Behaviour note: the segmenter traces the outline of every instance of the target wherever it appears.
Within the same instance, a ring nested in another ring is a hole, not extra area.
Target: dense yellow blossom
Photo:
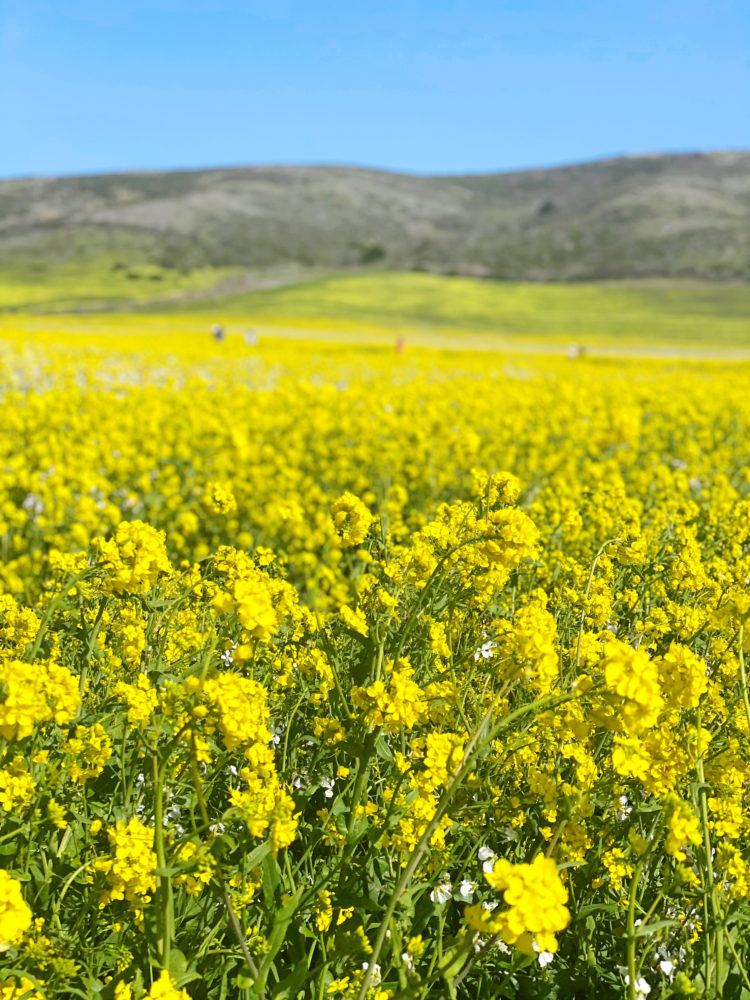
[[[105,729],[99,722],[90,727],[84,726],[76,726],[74,733],[65,744],[64,748],[69,757],[68,770],[73,781],[81,783],[96,777],[100,774],[112,754],[112,742]]]
[[[78,685],[75,678],[68,669],[53,663],[26,663],[16,660],[10,660],[0,664],[0,689],[2,693],[0,704],[0,735],[7,740],[21,740],[31,735],[36,727],[52,721],[61,726],[72,719],[79,705]]]
[[[205,681],[202,691],[203,695],[217,716],[225,745],[230,751],[241,745],[268,741],[268,711],[266,690],[257,682],[230,672],[223,672]]]
[[[26,768],[21,757],[15,757],[9,762],[7,767],[0,769],[0,808],[9,813],[25,810],[33,800],[36,784],[33,778]]]
[[[12,877],[4,870],[0,868],[0,952],[7,951],[10,946],[19,944],[24,933],[31,924],[32,914],[22,895],[21,883]]]
[[[362,501],[351,493],[345,492],[331,506],[331,513],[336,533],[344,546],[352,546],[361,544],[365,538],[372,522],[372,515]]]
[[[214,482],[210,482],[206,486],[203,496],[203,504],[211,512],[222,514],[229,514],[236,510],[236,500],[230,488],[225,484]]]
[[[15,1000],[20,989],[54,1000],[100,992],[125,1000],[301,993],[354,1000],[439,994],[466,1000],[498,990],[526,996],[624,994],[630,960],[656,996],[700,989],[707,998],[735,989],[750,961],[745,929],[750,919],[750,485],[748,363],[563,357],[354,346],[229,338],[88,334],[51,337],[42,318],[33,338],[0,337],[0,858],[1,994]]]
[[[622,699],[618,707],[618,718],[627,733],[637,734],[653,725],[657,720],[663,704],[658,681],[658,669],[645,652],[631,648],[619,641],[610,638],[605,648],[603,667],[607,688]]]
[[[128,721],[132,726],[141,727],[148,723],[154,710],[158,704],[158,695],[146,677],[140,675],[137,679],[135,684],[131,684],[121,681],[116,684],[114,690],[115,696],[127,705],[127,715]]]
[[[151,588],[158,577],[170,569],[166,551],[164,533],[140,521],[120,523],[111,539],[95,539],[93,545],[105,573],[103,588],[107,591],[118,593],[145,594]]]
[[[414,672],[408,661],[401,661],[397,664],[391,663],[386,666],[387,681],[378,680],[364,688],[355,688],[352,692],[352,700],[355,706],[363,710],[366,720],[370,725],[383,727],[390,732],[396,732],[402,729],[410,729],[426,718],[428,707],[424,693],[413,678]]]
[[[189,994],[186,989],[178,989],[168,971],[163,970],[155,981],[146,995],[149,1000],[190,1000]]]
[[[657,660],[660,676],[660,683],[665,699],[685,708],[695,708],[708,687],[705,664],[688,648],[673,642],[664,656]]]
[[[101,906],[112,900],[125,900],[138,908],[149,902],[156,885],[155,873],[156,857],[153,851],[154,833],[135,816],[128,821],[120,820],[108,830],[108,837],[114,853],[111,857],[97,860],[95,868],[105,874],[109,887],[102,896]]]
[[[245,755],[248,765],[241,770],[239,775],[245,787],[230,791],[230,801],[236,807],[250,834],[254,837],[261,837],[269,830],[271,847],[274,852],[289,846],[295,839],[298,825],[294,807],[294,800],[278,779],[272,751],[266,746],[256,744],[248,749]]]
[[[18,980],[4,980],[0,981],[0,1000],[45,1000],[44,995],[36,987],[33,981],[25,977],[23,977]]]
[[[464,738],[458,735],[449,733],[429,733],[425,739],[424,756],[424,771],[420,779],[419,788],[426,791],[433,791],[442,785],[447,785],[452,777],[457,773],[463,761],[465,744]]]
[[[502,859],[497,861],[490,872],[484,876],[492,888],[502,893],[507,909],[497,914],[493,911],[488,921],[473,908],[467,914],[468,923],[477,930],[500,934],[504,941],[529,955],[535,950],[554,953],[558,946],[556,935],[566,928],[571,918],[567,908],[568,894],[560,878],[557,867],[552,859],[539,855],[529,864],[512,864]]]
[[[192,842],[187,842],[180,847],[176,853],[176,861],[183,865],[187,866],[188,870],[175,878],[175,884],[183,886],[189,895],[199,895],[211,881],[214,871],[210,856],[203,846]]]
[[[667,834],[665,847],[667,852],[679,861],[683,861],[687,858],[683,847],[700,844],[702,840],[698,817],[694,813],[688,804],[676,798],[671,798],[668,804]]]

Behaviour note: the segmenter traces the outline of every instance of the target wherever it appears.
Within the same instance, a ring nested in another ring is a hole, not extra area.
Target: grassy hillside
[[[209,293],[235,274],[234,270],[206,267],[183,271],[148,263],[124,265],[105,256],[88,260],[71,259],[42,273],[20,267],[0,269],[0,311],[75,311],[112,308],[124,305],[134,306],[155,300],[177,299],[183,303],[194,297]]]
[[[423,274],[383,273],[342,276],[264,291],[199,306],[229,323],[240,316],[244,321],[311,328],[372,326],[403,330],[462,330],[491,333],[501,336],[532,338],[563,337],[570,340],[701,344],[750,345],[750,286],[728,286],[661,284],[567,284],[511,283]]]
[[[512,335],[551,334],[570,336],[653,337],[658,339],[695,341],[713,336],[750,343],[750,286],[709,286],[589,284],[553,285],[485,281],[426,274],[389,274],[341,276],[247,295],[201,307],[228,317],[239,315],[280,322],[292,321],[325,323],[333,321],[409,328],[450,327]]]
[[[511,283],[410,273],[383,273],[339,276],[242,295],[168,307],[143,306],[140,311],[48,316],[10,314],[1,317],[0,329],[66,335],[91,331],[135,332],[155,337],[166,332],[205,338],[214,322],[223,323],[230,338],[239,337],[248,327],[269,335],[342,339],[363,342],[406,336],[407,342],[482,347],[545,345],[563,347],[574,342],[615,350],[629,347],[652,350],[681,347],[715,354],[750,349],[750,286],[668,284],[561,284]]]
[[[750,276],[750,152],[622,158],[560,168],[490,175],[422,177],[351,168],[315,167],[254,168],[0,181],[0,285],[56,283],[59,273],[94,270],[107,288],[106,301],[141,301],[139,279],[123,276],[144,267],[160,269],[144,291],[164,292],[194,291],[192,273],[201,288],[208,282],[235,272],[249,282],[282,266],[311,271],[373,268],[427,271],[518,280],[572,280],[659,277],[747,280]],[[5,292],[5,304],[32,304],[33,296],[22,301]]]

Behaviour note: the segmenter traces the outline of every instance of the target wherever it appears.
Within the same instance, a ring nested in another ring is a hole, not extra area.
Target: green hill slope
[[[750,286],[664,283],[584,283],[556,284],[500,282],[438,275],[383,272],[376,274],[344,275],[207,302],[197,308],[231,326],[260,324],[332,331],[373,327],[425,334],[458,331],[491,333],[502,337],[533,339],[563,338],[567,341],[750,347]]]
[[[591,280],[650,277],[741,280],[750,279],[750,152],[620,158],[567,167],[491,175],[423,177],[344,167],[269,167],[0,181],[0,286],[27,287],[27,299],[5,295],[5,305],[34,304],[34,290],[68,273],[73,294],[78,273],[96,273],[105,291],[103,302],[200,294],[215,281],[233,276],[235,288],[252,287],[285,268],[298,272],[370,268],[417,270],[517,280]],[[96,287],[89,287],[84,299],[96,302]],[[144,278],[138,268],[154,269]]]

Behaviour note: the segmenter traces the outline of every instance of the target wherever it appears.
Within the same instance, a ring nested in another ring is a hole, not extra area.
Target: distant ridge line
[[[48,267],[103,254],[124,266],[147,264],[186,270],[202,267],[265,269],[292,264],[301,268],[345,270],[371,266],[518,280],[592,280],[654,277],[746,281],[750,278],[750,151],[724,151],[629,155],[550,167],[487,173],[425,175],[342,165],[252,165],[0,180],[0,267]]]

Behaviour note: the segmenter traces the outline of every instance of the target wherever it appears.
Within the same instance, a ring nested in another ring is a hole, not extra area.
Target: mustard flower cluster
[[[11,947],[19,943],[32,921],[32,913],[24,899],[21,890],[21,884],[4,870],[0,869],[0,952],[6,952]]]
[[[496,861],[490,871],[485,874],[486,881],[494,889],[502,893],[507,909],[499,913],[480,906],[469,908],[466,915],[469,925],[482,933],[498,935],[507,943],[516,947],[525,954],[544,952],[555,953],[558,948],[557,934],[565,930],[570,921],[570,914],[567,908],[568,894],[562,882],[554,861],[539,854],[530,864],[513,864],[503,860]]]
[[[150,900],[156,885],[155,870],[157,866],[157,859],[153,849],[155,833],[135,816],[128,821],[118,820],[107,832],[113,852],[111,856],[96,859],[93,866],[96,871],[104,874],[108,886],[101,896],[99,905],[103,906],[114,900],[125,900],[136,909],[142,909]]]
[[[93,548],[101,563],[104,576],[103,586],[104,592],[139,594],[147,593],[160,575],[169,571],[170,567],[166,551],[164,534],[140,521],[127,522],[123,521],[118,526],[112,538],[93,539]]]
[[[384,727],[386,731],[393,733],[403,730],[408,730],[427,717],[428,706],[423,689],[413,680],[414,672],[407,660],[399,660],[398,665],[391,662],[385,665],[386,680],[377,680],[366,687],[352,689],[352,703],[364,712],[364,718],[369,726]]]
[[[336,533],[342,545],[346,547],[359,545],[364,541],[373,519],[371,514],[361,499],[351,493],[345,492],[331,506],[331,515]]]
[[[7,740],[22,740],[30,736],[36,727],[52,722],[61,725],[70,721],[74,717],[79,705],[79,693],[76,678],[67,668],[51,662],[30,664],[15,659],[0,663],[0,689],[3,695],[0,704],[0,735]]]
[[[208,511],[219,514],[229,514],[235,511],[237,506],[235,498],[230,488],[225,484],[214,482],[210,482],[206,486],[203,496],[203,502],[204,506]]]

